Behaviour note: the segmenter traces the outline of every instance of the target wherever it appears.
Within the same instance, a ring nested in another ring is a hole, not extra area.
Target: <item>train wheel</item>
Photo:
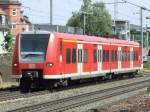
[[[25,93],[29,92],[31,85],[31,79],[29,78],[21,78],[20,83],[20,88],[21,92]]]
[[[134,78],[135,77],[135,73],[130,73],[129,76],[129,78]]]

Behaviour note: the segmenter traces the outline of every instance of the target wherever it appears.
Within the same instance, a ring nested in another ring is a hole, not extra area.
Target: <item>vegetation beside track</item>
[[[150,64],[144,64],[143,69],[144,72],[150,72]]]

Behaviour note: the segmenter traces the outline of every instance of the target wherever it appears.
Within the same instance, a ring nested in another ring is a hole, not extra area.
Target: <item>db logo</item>
[[[35,68],[37,66],[34,64],[29,64],[29,68]]]

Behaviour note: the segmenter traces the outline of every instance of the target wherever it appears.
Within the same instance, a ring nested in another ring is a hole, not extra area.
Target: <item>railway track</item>
[[[145,88],[146,87],[150,86],[150,80],[143,80],[145,81],[140,81],[115,87],[102,90],[94,91],[96,92],[91,92],[79,95],[66,98],[53,101],[43,103],[36,105],[31,106],[17,109],[9,111],[12,112],[36,112],[38,111],[43,112],[47,111],[54,112],[60,112],[72,109],[77,107],[82,106],[93,103],[99,101],[103,100],[116,96],[120,95],[134,91]]]
[[[9,92],[0,93],[0,102],[11,100],[22,98],[26,98],[38,95],[42,95],[50,93],[48,90],[43,90],[45,91],[32,92],[33,93],[23,94],[19,92],[21,91]]]
[[[19,88],[17,87],[15,88],[11,88],[4,90],[0,90],[0,102],[12,100],[22,98],[26,98],[31,97],[37,95],[42,95],[52,93],[52,91],[46,90],[38,91],[27,93],[26,94],[20,93]],[[104,82],[99,82],[91,81],[93,82],[82,83],[78,83],[75,85],[67,86],[69,87],[57,88],[53,89],[53,92],[55,92],[59,91],[72,89],[77,88],[83,87],[91,85],[95,85],[96,83],[99,84]],[[111,82],[116,81],[116,80],[110,80],[107,82]],[[117,80],[119,81],[120,81],[122,80]]]

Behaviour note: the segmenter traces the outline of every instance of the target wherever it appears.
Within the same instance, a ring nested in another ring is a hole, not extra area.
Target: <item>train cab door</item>
[[[78,57],[77,70],[78,74],[82,74],[83,72],[83,44],[78,44],[77,47],[78,53]]]
[[[100,45],[98,45],[98,72],[101,73],[102,71],[102,46]]]
[[[121,70],[122,68],[122,51],[121,47],[118,47],[118,69]]]
[[[133,48],[130,48],[130,68],[133,68]]]

